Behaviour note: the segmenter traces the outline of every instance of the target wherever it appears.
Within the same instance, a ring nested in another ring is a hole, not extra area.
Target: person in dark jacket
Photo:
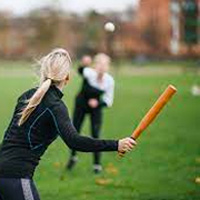
[[[88,115],[90,116],[91,124],[91,136],[94,138],[99,138],[102,125],[103,117],[103,108],[111,107],[113,103],[114,93],[114,80],[112,76],[108,73],[110,62],[110,57],[102,53],[98,53],[94,58],[94,67],[91,67],[91,61],[92,61],[90,56],[83,56],[80,67],[79,67],[78,71],[81,76],[83,80],[82,84],[81,89],[76,98],[75,105],[73,120],[73,123],[77,131],[80,132],[85,116]],[[94,152],[93,169],[95,173],[99,173],[102,171],[101,160],[101,152]],[[71,154],[67,166],[67,170],[72,170],[78,160],[76,151],[72,149]]]
[[[59,136],[63,139],[67,146],[78,151],[87,152],[114,151],[125,152],[132,150],[136,142],[128,137],[120,140],[99,140],[87,137],[80,136],[77,132],[72,123],[69,116],[67,107],[61,99],[63,95],[62,91],[64,87],[68,83],[71,63],[71,60],[67,51],[63,49],[55,49],[47,55],[43,57],[40,61],[41,68],[40,83],[39,87],[28,90],[19,97],[10,123],[5,133],[0,149],[0,200],[39,200],[40,198],[33,179],[34,172],[39,163],[41,157],[45,152],[50,144]]]

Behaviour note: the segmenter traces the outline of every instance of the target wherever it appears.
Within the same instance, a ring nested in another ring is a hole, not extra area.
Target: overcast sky
[[[125,9],[127,6],[131,5],[135,6],[139,0],[0,0],[0,10],[7,10],[11,11],[15,14],[16,14],[20,15],[25,13],[34,8],[35,8],[51,4],[53,4],[53,2],[59,1],[62,8],[70,10],[74,12],[83,12],[89,9],[95,9],[101,12],[108,10],[116,10],[116,11]]]

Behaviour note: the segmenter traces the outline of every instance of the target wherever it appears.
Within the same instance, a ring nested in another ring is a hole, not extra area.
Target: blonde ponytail
[[[51,84],[58,85],[65,80],[69,76],[71,63],[71,59],[68,52],[64,49],[60,48],[57,48],[50,52],[50,53],[39,60],[38,63],[40,66],[40,86],[31,98],[27,101],[28,103],[24,110],[20,113],[21,117],[19,120],[18,124],[19,126],[23,124],[40,103],[48,90],[50,88]]]
[[[34,94],[28,101],[28,104],[24,110],[22,111],[20,120],[19,121],[18,125],[21,126],[28,118],[35,109],[40,103],[43,98],[50,87],[52,82],[51,79],[47,79],[47,80],[43,82]]]

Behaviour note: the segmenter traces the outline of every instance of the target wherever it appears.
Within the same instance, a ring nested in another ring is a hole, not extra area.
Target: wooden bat
[[[177,90],[173,85],[169,85],[167,88],[161,95],[155,103],[143,118],[137,127],[134,131],[131,136],[132,139],[136,140],[146,128],[150,125],[160,112],[167,103],[171,98],[177,91]],[[119,152],[119,155],[122,156],[125,154],[123,152]]]

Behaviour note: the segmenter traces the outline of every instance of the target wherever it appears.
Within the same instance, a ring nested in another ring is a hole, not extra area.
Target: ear
[[[70,76],[69,73],[66,77],[66,81],[69,81],[70,80]]]
[[[70,79],[70,75],[68,74],[65,79],[64,83],[66,84],[64,85],[67,85]]]

